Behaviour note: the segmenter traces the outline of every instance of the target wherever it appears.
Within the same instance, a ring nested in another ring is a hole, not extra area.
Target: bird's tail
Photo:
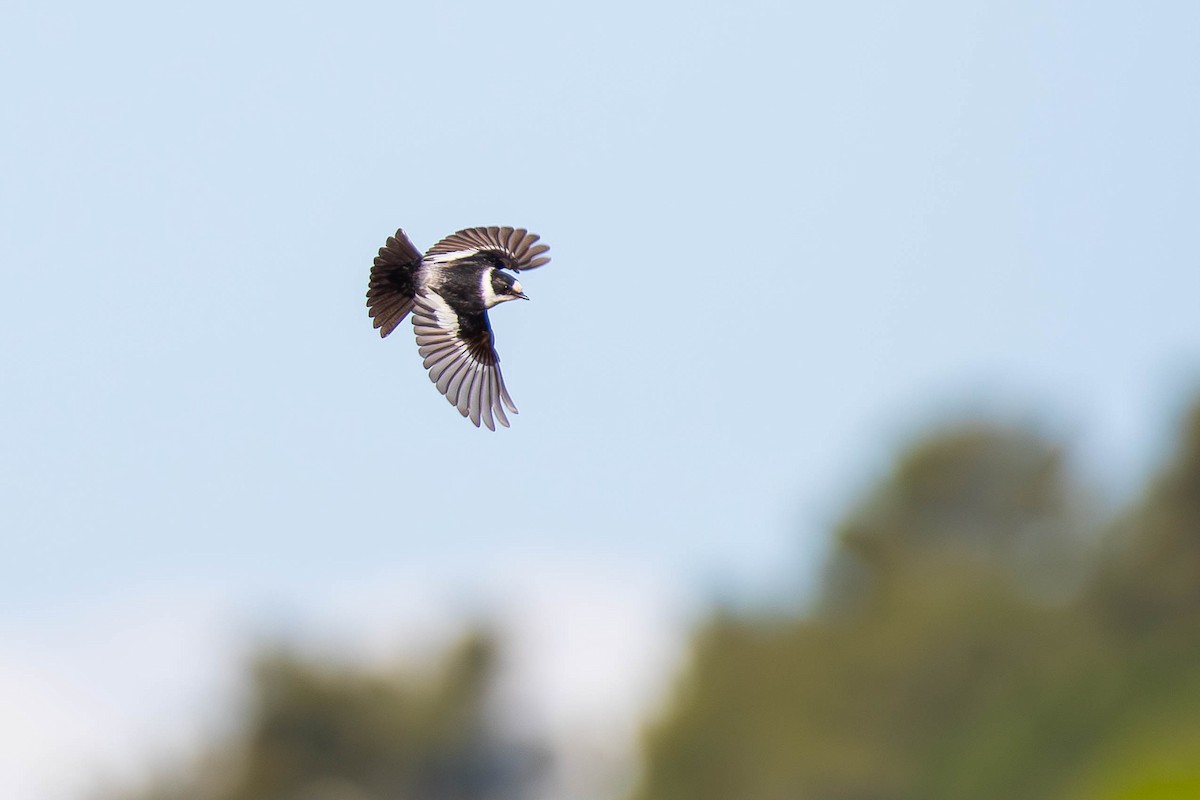
[[[388,238],[384,247],[380,248],[371,271],[366,303],[375,328],[380,329],[381,337],[387,337],[413,309],[417,273],[421,260],[421,255],[403,231],[398,229],[395,235]]]

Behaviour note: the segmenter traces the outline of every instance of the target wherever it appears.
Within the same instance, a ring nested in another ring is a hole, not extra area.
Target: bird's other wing
[[[515,271],[522,271],[537,268],[549,262],[550,257],[542,255],[550,249],[548,245],[536,243],[540,237],[521,228],[501,227],[477,227],[461,230],[441,240],[427,251],[426,257],[430,258],[452,254],[485,251],[495,253],[506,262],[504,266]]]
[[[414,297],[416,293],[416,278],[422,257],[403,231],[398,229],[395,235],[388,238],[384,247],[380,248],[370,272],[369,288],[366,296],[369,313],[375,327],[380,329],[381,337],[387,337],[412,310]]]
[[[431,378],[439,390],[460,413],[478,427],[481,421],[491,430],[495,430],[494,416],[505,428],[510,425],[504,411],[505,406],[514,414],[517,410],[505,387],[499,366],[499,357],[494,348],[494,337],[485,311],[457,313],[437,292],[429,291],[416,295],[413,322],[420,353]]]

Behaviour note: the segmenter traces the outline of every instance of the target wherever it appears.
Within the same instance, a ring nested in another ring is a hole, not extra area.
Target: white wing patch
[[[466,249],[439,253],[430,255],[425,258],[427,262],[440,264],[452,262],[478,254],[480,249]]]
[[[495,421],[506,427],[510,425],[503,408],[517,414],[517,409],[506,389],[499,367],[499,358],[490,342],[490,330],[486,343],[464,341],[460,336],[459,317],[437,292],[425,292],[416,297],[412,318],[420,353],[431,379],[447,400],[478,427],[481,423],[495,431]]]

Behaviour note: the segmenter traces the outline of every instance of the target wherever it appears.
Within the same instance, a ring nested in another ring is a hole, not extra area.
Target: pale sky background
[[[981,413],[1038,424],[1067,440],[1101,491],[1127,496],[1157,459],[1200,374],[1200,3],[1010,2],[664,2],[445,4],[52,3],[8,0],[0,9],[0,544],[0,796],[72,798],[98,774],[122,776],[212,724],[236,686],[247,646],[262,631],[384,656],[413,654],[472,616],[504,617],[514,639],[512,691],[555,736],[626,736],[677,660],[688,615],[714,597],[761,598],[811,586],[831,523],[904,440],[947,416]],[[462,226],[527,226],[551,245],[552,264],[522,278],[534,302],[498,308],[492,317],[509,387],[522,413],[496,434],[473,428],[429,384],[407,326],[381,342],[363,308],[369,263],[386,236],[402,225],[421,249]]]

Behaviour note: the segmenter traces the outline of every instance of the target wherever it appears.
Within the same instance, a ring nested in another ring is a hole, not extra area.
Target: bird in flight
[[[540,237],[517,227],[475,227],[458,231],[433,245],[423,257],[401,229],[388,239],[374,260],[366,296],[369,315],[383,338],[387,336],[411,313],[418,346],[431,380],[452,405],[477,427],[482,423],[495,431],[495,421],[508,428],[505,406],[512,414],[518,412],[504,384],[487,310],[503,302],[527,298],[520,283],[506,271],[519,272],[539,267],[549,262],[547,245],[536,243]]]

